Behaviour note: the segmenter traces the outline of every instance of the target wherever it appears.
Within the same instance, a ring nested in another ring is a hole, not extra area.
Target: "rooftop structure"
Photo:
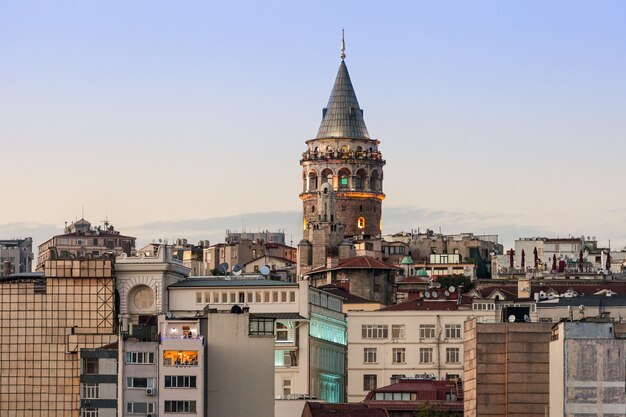
[[[24,239],[6,239],[0,240],[0,277],[20,273],[27,273],[32,271],[32,261],[34,257],[32,250],[32,238],[29,237]]]

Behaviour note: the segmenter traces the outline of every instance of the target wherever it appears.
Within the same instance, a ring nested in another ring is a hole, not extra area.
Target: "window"
[[[83,383],[82,386],[82,393],[81,395],[82,399],[98,399],[99,397],[99,385],[96,383]]]
[[[284,379],[283,382],[283,394],[284,396],[288,396],[291,395],[291,379]]]
[[[364,357],[363,362],[366,363],[377,363],[377,348],[364,348]]]
[[[275,357],[275,361],[274,365],[280,367],[287,366],[285,367],[297,366],[297,354],[295,351],[283,350],[274,350]]]
[[[376,389],[377,387],[377,375],[373,375],[367,374],[363,376],[363,390],[367,390],[367,391]]]
[[[274,335],[274,319],[254,318],[250,318],[249,325],[249,335]]]
[[[154,378],[150,377],[140,378],[142,377],[127,377],[126,380],[126,387],[129,388],[154,388]]]
[[[88,375],[95,375],[99,374],[99,362],[98,358],[84,358],[83,361],[83,374]]]
[[[154,364],[154,353],[150,352],[126,352],[126,364]]]
[[[276,340],[285,342],[285,341],[289,342],[289,333],[288,328],[285,324],[281,323],[276,323]]]
[[[187,351],[167,350],[163,352],[163,365],[166,366],[187,367],[190,366],[198,366],[198,351]]]
[[[419,352],[420,356],[419,362],[423,364],[426,363],[433,363],[433,349],[431,348],[420,348]]]
[[[405,337],[405,325],[392,325],[392,339],[404,339]]]
[[[420,335],[420,339],[424,339],[433,338],[435,337],[435,325],[425,325],[423,324],[419,326]]]
[[[155,403],[149,402],[151,403],[143,402],[127,402],[126,412],[134,414],[139,414],[154,413]]]
[[[196,291],[196,304],[202,304],[203,302],[202,291],[198,291],[197,293]]]
[[[459,324],[449,324],[445,325],[445,337],[449,339],[460,339],[461,337],[461,325]]]
[[[392,357],[393,363],[400,364],[406,363],[406,349],[404,348],[393,348],[392,351]]]
[[[362,325],[362,338],[371,339],[369,338],[376,339],[388,338],[388,325]]]
[[[446,348],[446,362],[449,363],[460,363],[460,349],[458,348]]]
[[[295,303],[295,291],[290,291],[289,294],[289,302],[293,303],[294,301]]]
[[[196,401],[181,401],[177,400],[171,401],[166,400],[164,403],[164,413],[196,413]]]
[[[81,411],[81,417],[99,417],[99,409],[97,408],[82,408]]]
[[[165,388],[196,388],[196,376],[165,376]]]
[[[364,229],[365,227],[365,219],[363,217],[359,217],[357,221],[357,227],[360,229]]]

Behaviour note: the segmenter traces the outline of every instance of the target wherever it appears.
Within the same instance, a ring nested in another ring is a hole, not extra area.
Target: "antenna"
[[[342,40],[341,53],[341,57],[342,61],[345,60],[346,56],[345,51],[345,41],[344,34],[344,30],[342,27]]]
[[[516,321],[516,319],[515,315],[511,315],[508,317],[508,321],[512,323]]]

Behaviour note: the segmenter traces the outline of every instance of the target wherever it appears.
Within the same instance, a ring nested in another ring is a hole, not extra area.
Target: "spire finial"
[[[341,59],[344,60],[345,60],[346,55],[345,52],[345,44],[344,33],[344,29],[342,29],[342,36]]]

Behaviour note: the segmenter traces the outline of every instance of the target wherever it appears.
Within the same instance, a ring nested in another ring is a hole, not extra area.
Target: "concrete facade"
[[[544,417],[548,411],[549,395],[549,343],[551,335],[551,325],[540,323],[498,323],[494,324],[480,323],[476,320],[470,320],[465,323],[464,332],[464,417],[487,416],[507,416]]]
[[[550,355],[550,417],[582,417],[592,415],[609,417],[626,415],[626,396],[625,387],[626,371],[626,359],[624,355],[626,348],[626,325],[609,322],[580,322],[562,322],[554,326],[549,349]]]
[[[412,301],[377,311],[348,311],[348,402],[361,402],[371,389],[388,385],[401,377],[432,377],[438,380],[463,377],[464,350],[463,337],[463,323],[470,318],[490,316],[489,311],[472,311],[468,305],[456,308],[456,301]]]
[[[0,240],[0,277],[20,273],[25,273],[32,272],[32,262],[34,258],[32,247],[32,238],[29,237],[24,239]]]
[[[0,287],[0,415],[20,417],[35,416],[75,416],[79,413],[81,364],[79,353],[81,348],[95,348],[117,341],[115,309],[115,292],[113,259],[107,257],[88,260],[58,260],[53,257],[43,264],[43,273],[20,274],[1,278]]]

